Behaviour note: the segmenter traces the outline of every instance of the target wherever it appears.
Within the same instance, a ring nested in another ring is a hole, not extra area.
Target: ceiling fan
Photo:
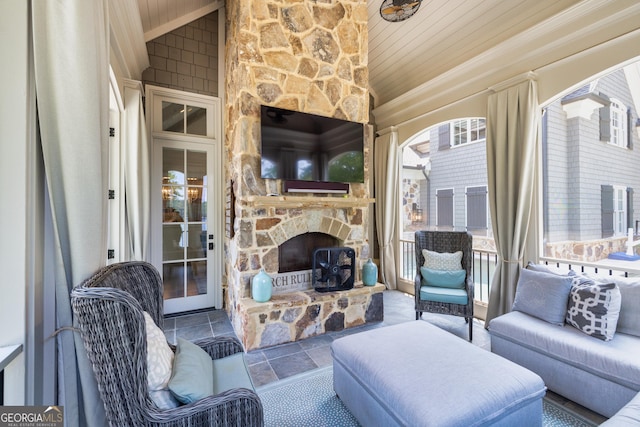
[[[407,19],[415,14],[419,8],[422,0],[383,0],[380,9],[380,14],[383,19],[390,22],[399,22]]]

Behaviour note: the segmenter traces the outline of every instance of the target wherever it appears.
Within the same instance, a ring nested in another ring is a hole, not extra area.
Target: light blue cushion
[[[168,385],[169,389],[177,400],[185,404],[191,403],[213,394],[214,393],[213,378],[213,366],[211,358],[202,348],[182,338],[178,337],[171,378]]]
[[[518,281],[515,299],[511,310],[523,312],[553,324],[562,326],[564,324],[573,277],[569,276],[563,276],[546,272],[539,272],[524,268],[520,270],[520,275]]]
[[[460,270],[446,271],[428,268],[426,267],[421,267],[420,269],[422,277],[422,284],[426,286],[440,287],[457,289],[464,288],[465,284],[466,272],[465,270]]]
[[[251,390],[255,390],[245,363],[244,353],[237,353],[220,359],[213,359],[213,391],[215,395],[225,391],[236,388],[245,388]]]
[[[462,289],[456,289],[427,286],[421,286],[420,291],[420,299],[422,300],[455,304],[466,305],[468,301],[468,296],[466,290]]]

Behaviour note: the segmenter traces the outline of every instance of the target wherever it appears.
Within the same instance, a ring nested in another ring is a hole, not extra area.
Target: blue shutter
[[[612,185],[601,185],[601,218],[602,238],[610,237],[614,235],[614,190]]]
[[[453,189],[447,189],[443,190],[438,190],[436,194],[437,210],[437,227],[453,227],[453,194],[454,196]]]
[[[467,225],[468,230],[487,230],[487,186],[480,186],[478,187],[468,187],[466,191]]]

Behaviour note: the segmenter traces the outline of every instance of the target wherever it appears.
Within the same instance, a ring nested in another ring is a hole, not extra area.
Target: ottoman
[[[541,378],[534,373],[508,360],[474,345],[424,321],[416,321],[376,329],[336,339],[332,344],[334,390],[341,400],[363,426],[412,426],[463,427],[491,425],[496,426],[542,426],[542,401],[546,388]]]

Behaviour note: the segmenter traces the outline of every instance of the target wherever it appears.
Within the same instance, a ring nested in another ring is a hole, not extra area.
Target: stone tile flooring
[[[384,291],[384,321],[330,333],[296,342],[248,352],[246,358],[254,384],[257,387],[304,372],[332,364],[330,345],[334,339],[373,328],[382,327],[415,320],[413,296],[397,291]],[[166,318],[164,327],[168,342],[175,343],[177,337],[192,340],[214,336],[235,335],[226,313],[222,310],[209,311]],[[422,319],[467,340],[468,326],[462,318],[452,316],[424,313]],[[549,396],[557,402],[598,424],[604,422],[605,418],[552,392],[547,392]],[[490,351],[490,337],[482,321],[475,319],[473,327],[473,344]]]

